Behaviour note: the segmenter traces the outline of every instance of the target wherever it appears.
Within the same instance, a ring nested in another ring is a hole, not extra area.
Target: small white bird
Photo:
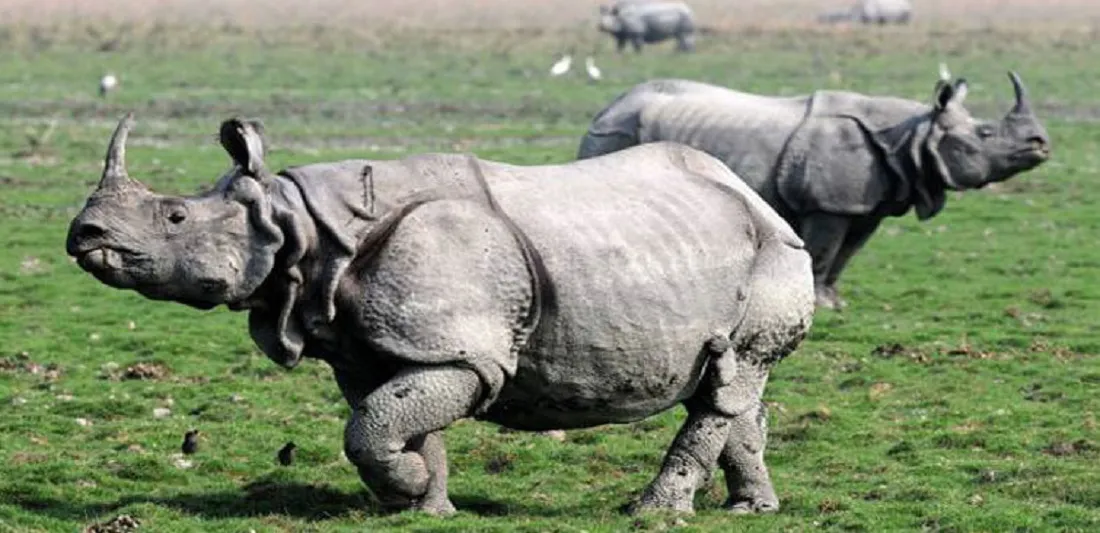
[[[117,87],[118,83],[116,76],[112,73],[108,73],[102,77],[99,84],[99,93],[101,97],[105,97],[107,93],[113,90]]]
[[[587,74],[591,81],[597,81],[601,79],[601,73],[599,69],[594,62],[594,57],[588,56],[585,61]]]
[[[571,67],[571,63],[572,59],[570,55],[566,54],[561,57],[552,67],[550,71],[551,76],[559,76],[569,71]]]

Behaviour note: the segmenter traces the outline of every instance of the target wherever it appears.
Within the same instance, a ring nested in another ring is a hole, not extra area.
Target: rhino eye
[[[172,211],[168,216],[168,220],[173,224],[177,224],[181,223],[186,220],[186,216],[183,212],[179,211]]]
[[[982,138],[987,138],[993,136],[995,132],[993,127],[989,126],[980,126],[977,130],[977,135]]]

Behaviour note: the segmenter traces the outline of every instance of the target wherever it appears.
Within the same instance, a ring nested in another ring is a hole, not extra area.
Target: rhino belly
[[[755,226],[743,200],[709,186],[686,186],[691,181],[673,174],[645,179],[645,169],[637,180],[622,175],[555,180],[563,189],[548,192],[537,201],[518,205],[506,198],[501,200],[538,249],[554,286],[556,308],[546,315],[519,358],[517,371],[487,416],[495,422],[524,429],[580,427],[637,420],[673,406],[694,393],[706,362],[701,349],[713,334],[729,335],[741,318],[748,278],[755,256]]]

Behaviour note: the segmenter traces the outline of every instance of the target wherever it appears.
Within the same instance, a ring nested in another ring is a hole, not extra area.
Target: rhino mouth
[[[123,252],[114,248],[104,247],[99,247],[90,249],[79,251],[74,254],[81,267],[87,270],[107,270],[117,268],[121,266],[121,256]]]
[[[131,252],[121,249],[109,247],[98,247],[90,249],[79,251],[74,254],[79,266],[86,271],[92,274],[105,283],[112,285],[122,285],[131,286],[133,280],[122,270],[128,256],[133,256]]]
[[[1046,146],[1032,146],[1030,147],[1018,150],[1011,155],[1013,160],[1025,162],[1041,162],[1050,158],[1050,149]]]

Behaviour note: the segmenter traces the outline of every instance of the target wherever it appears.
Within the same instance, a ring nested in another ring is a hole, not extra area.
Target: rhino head
[[[1018,74],[1010,71],[1008,75],[1015,90],[1015,104],[1005,117],[997,121],[974,119],[963,106],[968,91],[965,79],[958,79],[954,84],[948,81],[944,71],[936,85],[931,120],[931,127],[923,156],[943,179],[944,185],[955,190],[981,188],[991,183],[1005,180],[1035,167],[1049,159],[1051,155],[1051,146],[1048,134],[1033,112],[1028,92]]]
[[[604,32],[614,34],[623,30],[623,24],[619,17],[619,10],[618,6],[599,5],[599,9],[600,15],[597,29]]]
[[[66,245],[67,253],[76,259],[79,266],[110,287],[135,290],[149,299],[177,301],[204,310],[223,304],[242,308],[272,270],[285,237],[273,221],[270,196],[266,190],[272,179],[259,157],[264,152],[260,123],[234,119],[221,124],[221,143],[238,164],[209,191],[195,196],[168,196],[155,193],[128,175],[125,163],[125,143],[134,120],[129,113],[119,122],[108,147],[102,176],[95,190],[69,227]]]

